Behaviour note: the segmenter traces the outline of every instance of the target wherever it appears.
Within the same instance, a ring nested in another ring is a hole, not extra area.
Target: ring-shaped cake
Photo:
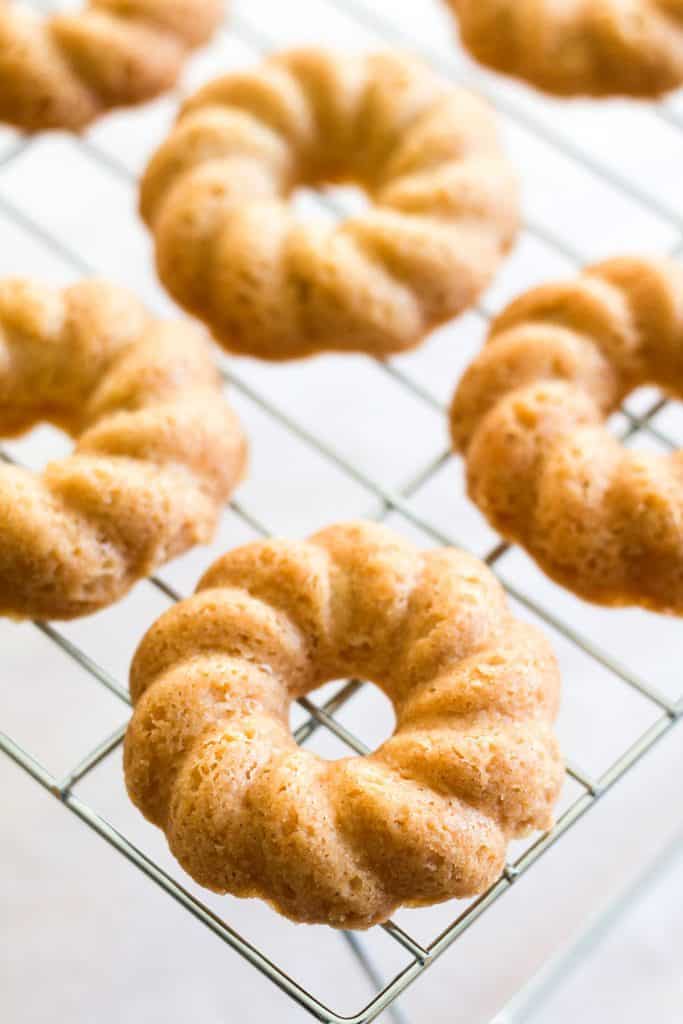
[[[224,397],[206,334],[188,322],[165,322],[153,319],[130,293],[100,281],[86,281],[61,290],[23,280],[0,280],[0,437],[18,437],[40,422],[53,423],[75,439],[75,451],[36,474],[18,466],[0,463],[0,614],[19,617],[66,619],[90,613],[119,599],[138,580],[194,545],[209,542],[224,504],[243,473],[246,453],[245,436]]]
[[[441,80],[416,60],[394,52],[352,57],[314,48],[276,55],[254,70],[231,74],[208,84],[185,103],[175,128],[150,162],[141,185],[141,211],[154,236],[159,277],[176,301],[207,324],[216,339],[230,351],[278,361],[328,350],[361,351],[380,357],[419,345],[429,331],[471,305],[493,275],[518,229],[516,180],[501,149],[494,117],[487,105],[467,91]],[[336,223],[301,218],[290,199],[298,187],[341,183],[360,185],[368,199],[367,209]]]
[[[508,839],[549,826],[564,772],[552,726],[559,699],[559,671],[548,641],[535,627],[513,619],[498,581],[479,560],[453,549],[422,552],[386,527],[354,522],[327,528],[306,542],[272,541],[252,544],[229,553],[207,572],[193,597],[171,608],[149,631],[134,657],[130,687],[135,709],[124,744],[128,792],[147,818],[165,830],[172,852],[196,881],[216,891],[264,898],[293,920],[361,929],[388,918],[397,906],[427,904],[482,892],[502,871]],[[397,719],[394,734],[372,754],[327,761],[296,744],[289,726],[289,704],[323,683],[349,674],[374,681],[392,701]]]
[[[61,129],[79,132],[101,114],[113,108],[145,102],[173,86],[190,51],[208,41],[222,20],[225,6],[222,0],[88,0],[79,11],[41,16],[26,5],[12,0],[0,0],[0,120],[27,132]]]
[[[656,97],[683,84],[683,3],[679,0],[512,0],[446,0],[458,18],[462,42],[477,60],[495,70],[517,77],[549,93],[564,96],[609,96]]]
[[[498,532],[526,548],[548,575],[586,599],[609,605],[633,604],[683,615],[683,452],[630,450],[615,438],[604,422],[634,389],[650,384],[673,396],[683,398],[683,267],[665,260],[622,258],[591,266],[576,280],[542,286],[517,299],[494,321],[487,344],[463,376],[450,409],[454,447],[466,457],[469,494]]]

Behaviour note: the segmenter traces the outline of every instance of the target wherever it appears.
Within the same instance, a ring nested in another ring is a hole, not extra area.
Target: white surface
[[[143,1022],[305,1021],[307,1016],[8,762],[0,757],[0,936],[7,951],[0,966],[1,1015],[10,1024],[58,1021]],[[541,965],[579,931],[586,918],[630,879],[680,825],[681,736],[675,733],[489,912],[404,996],[401,1005],[414,1024],[477,1024],[488,1020]],[[135,216],[135,183],[107,167],[92,149],[68,137],[44,137],[4,164],[17,140],[0,130],[0,274],[25,273],[64,283],[81,272],[31,226],[45,229],[88,266],[134,288],[158,311],[172,308],[153,277],[149,238]],[[244,360],[231,360],[230,368],[271,403],[382,485],[397,490],[447,447],[446,420],[367,359],[329,357],[275,368]],[[537,138],[511,117],[501,119],[522,179],[526,214],[543,235],[563,240],[563,253],[533,232],[526,232],[482,305],[492,311],[533,282],[572,272],[571,252],[586,260],[626,250],[664,252],[678,244],[681,229]],[[125,708],[29,626],[0,623],[3,678],[0,726],[56,773],[65,771],[126,717]],[[252,441],[252,470],[238,497],[245,508],[274,532],[300,536],[332,520],[379,512],[377,497],[236,389],[230,393]],[[646,106],[542,103],[523,89],[471,70],[465,72],[664,205],[683,215],[680,187],[683,136]],[[587,606],[546,581],[523,554],[514,552],[499,563],[503,576],[672,698],[682,692],[683,634],[680,622],[634,611],[609,612]],[[657,711],[613,675],[553,633],[566,681],[559,731],[568,756],[597,776],[654,720]],[[294,928],[259,904],[208,898],[223,917],[337,1010],[354,1013],[372,994],[340,937],[324,929]],[[273,42],[325,41],[357,48],[374,44],[374,38],[323,0],[241,0],[239,17]],[[122,683],[138,637],[165,605],[152,586],[143,583],[127,600],[105,613],[63,630]],[[485,322],[474,312],[435,334],[422,348],[395,361],[397,367],[443,403],[449,398],[460,372],[482,340]],[[680,875],[639,909],[640,927],[624,934],[631,991],[641,991],[678,967],[676,945],[658,925],[680,900]],[[496,540],[463,493],[461,464],[452,458],[411,498],[411,508],[482,555]],[[175,99],[167,97],[145,109],[109,117],[90,133],[92,147],[137,174],[171,122]],[[159,834],[141,820],[124,797],[118,752],[80,786],[78,793],[181,878]],[[405,26],[412,38],[459,59],[447,19],[436,2],[375,0],[374,6]],[[228,513],[212,549],[193,552],[166,571],[165,578],[186,592],[215,554],[254,535],[234,513]],[[378,742],[390,729],[387,707],[371,688],[339,716],[369,743]],[[189,70],[190,83],[257,58],[246,41],[223,35]],[[641,1001],[613,1016],[608,999],[616,974],[606,968],[592,976],[592,999],[579,1004],[584,1021],[640,1020]],[[464,908],[454,904],[398,917],[420,940],[429,941]],[[64,440],[45,428],[11,448],[36,467],[64,449]],[[405,962],[404,953],[377,929],[363,940],[388,978]],[[672,985],[657,1020],[680,1019],[680,989]],[[575,1021],[578,1003],[567,999],[553,1007],[553,1024]],[[661,415],[661,425],[683,440],[683,416],[676,407]],[[390,523],[429,544],[404,518],[393,514]],[[317,747],[336,757],[342,750],[320,737]],[[578,786],[567,784],[562,806],[576,798]],[[644,927],[649,938],[645,953],[638,938]]]
[[[592,925],[565,955],[549,962],[523,991],[519,993],[496,1019],[493,1024],[539,1024],[550,1020],[572,1021],[594,1017],[596,997],[605,1000],[600,1009],[608,1008],[609,1019],[636,1024],[644,1020],[665,1021],[678,1019],[683,998],[683,981],[678,960],[664,952],[669,947],[680,948],[683,922],[676,896],[683,884],[683,833],[678,833],[671,844],[614,902],[607,911],[597,914]],[[646,972],[650,983],[642,984]],[[653,914],[653,906],[659,908],[659,914]]]

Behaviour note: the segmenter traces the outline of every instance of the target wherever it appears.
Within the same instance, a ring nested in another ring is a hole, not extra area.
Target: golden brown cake
[[[441,80],[416,61],[396,53],[349,57],[317,48],[278,54],[253,71],[232,74],[208,84],[186,103],[174,131],[152,159],[142,183],[141,212],[154,233],[159,277],[178,303],[204,321],[227,349],[268,359],[288,359],[326,350],[364,351],[380,357],[418,345],[430,330],[470,306],[491,278],[517,229],[517,193],[515,179],[500,147],[494,117],[482,100]],[[357,184],[366,192],[369,209],[336,225],[300,219],[289,202],[297,186],[316,187],[335,183]]]
[[[461,40],[478,61],[498,71],[520,78],[549,93],[564,96],[572,95],[655,97],[683,84],[683,3],[679,0],[512,0],[446,0],[459,19]]]
[[[501,874],[508,839],[550,825],[564,771],[552,727],[559,700],[559,670],[547,640],[535,628],[512,618],[501,587],[483,563],[456,549],[421,552],[386,527],[362,522],[329,527],[306,542],[274,540],[238,548],[215,563],[200,582],[196,595],[172,608],[150,630],[136,653],[131,672],[131,693],[136,708],[124,744],[128,793],[148,819],[165,830],[172,852],[195,880],[214,891],[264,898],[292,920],[361,929],[388,918],[399,905],[423,905],[482,892]],[[289,728],[289,704],[325,682],[349,675],[374,681],[392,701],[396,715],[395,733],[372,755],[327,761],[297,746]]]
[[[23,3],[0,0],[0,119],[28,132],[51,129],[81,130],[102,113],[112,108],[139,103],[152,98],[174,85],[188,52],[208,40],[220,23],[225,7],[223,0],[88,0],[81,11],[42,16]]]
[[[92,612],[120,598],[137,581],[174,556],[211,538],[220,510],[244,470],[245,444],[238,422],[223,397],[207,338],[188,322],[163,322],[152,319],[130,293],[98,281],[81,282],[62,291],[19,279],[0,280],[0,437],[19,436],[41,420],[53,423],[74,437],[77,446],[70,457],[48,464],[41,476],[0,462],[0,614],[16,617],[66,619]]]
[[[621,258],[589,267],[577,280],[535,289],[513,303],[493,324],[488,342],[462,379],[451,407],[453,445],[466,456],[469,494],[501,535],[524,546],[552,578],[589,600],[610,605],[638,604],[655,610],[683,614],[683,452],[666,455],[625,449],[609,432],[604,421],[635,387],[650,384],[683,398],[683,267],[663,260]]]

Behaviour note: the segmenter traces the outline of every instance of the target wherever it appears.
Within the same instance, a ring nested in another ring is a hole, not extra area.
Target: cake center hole
[[[302,741],[302,746],[326,760],[338,760],[346,757],[357,756],[361,753],[347,742],[347,738],[358,741],[371,751],[375,750],[391,736],[395,729],[396,719],[392,703],[378,686],[365,681],[360,687],[352,689],[349,698],[341,706],[331,708],[328,713],[334,722],[330,725],[315,720],[306,708],[295,702],[290,711],[290,724],[293,734]],[[307,700],[321,709],[345,687],[345,681],[337,680],[321,687],[309,694]],[[338,732],[333,728],[338,725]]]
[[[302,185],[296,188],[291,196],[292,207],[300,219],[306,222],[315,222],[332,225],[353,216],[363,213],[369,207],[369,200],[362,188],[352,185],[328,185],[323,183],[317,187]]]
[[[28,0],[27,6],[33,9],[36,14],[50,15],[56,13],[72,13],[84,7],[83,0]]]
[[[64,432],[49,424],[41,423],[19,437],[6,440],[0,439],[0,448],[10,460],[20,466],[38,473],[42,472],[49,463],[66,457],[72,453],[74,445],[73,440]]]

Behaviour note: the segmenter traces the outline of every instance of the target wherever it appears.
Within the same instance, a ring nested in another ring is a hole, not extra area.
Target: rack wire
[[[73,813],[223,941],[319,1021],[329,1024],[367,1024],[387,1009],[397,1024],[403,1019],[395,1000],[432,965],[630,770],[671,731],[683,716],[683,695],[671,700],[653,681],[623,664],[559,615],[503,580],[509,594],[627,688],[637,691],[656,711],[656,718],[597,778],[574,762],[567,762],[567,772],[581,790],[550,831],[541,835],[507,866],[498,881],[429,942],[420,941],[393,921],[380,927],[409,955],[409,962],[386,985],[355,934],[344,932],[343,937],[362,966],[375,992],[370,1002],[350,1017],[341,1015],[300,984],[137,847],[134,842],[79,796],[78,787],[94,769],[121,747],[125,725],[102,738],[89,753],[58,778],[8,734],[0,731],[0,749]],[[381,505],[378,519],[397,513],[437,544],[467,547],[467,539],[448,532],[415,507],[410,499],[443,468],[451,456],[446,450],[430,460],[399,489],[391,489],[374,479],[363,467],[326,442],[249,383],[228,361],[222,364],[226,382],[273,420],[281,430],[319,453]],[[671,254],[683,253],[683,215],[663,199],[649,194],[633,181],[582,150],[568,136],[535,115],[483,75],[476,78],[476,86],[508,118],[617,191],[676,228],[678,236]],[[370,0],[313,0],[355,20],[371,37],[415,49],[444,75],[459,81],[463,73],[460,64],[440,51],[418,44],[394,19],[382,14]],[[294,733],[298,743],[305,743],[319,730],[327,730],[354,753],[366,754],[367,746],[337,719],[337,713],[364,686],[360,680],[350,680],[321,706],[306,697],[299,702],[306,718]],[[3,194],[0,181],[0,212],[47,250],[56,254],[76,272],[89,275],[99,270],[46,226]],[[128,689],[56,626],[36,621],[35,628],[123,704],[129,704]],[[642,414],[623,408],[624,441],[646,435],[668,450],[679,448],[677,442],[653,422],[666,406],[666,399],[656,398]],[[279,45],[261,26],[252,22],[244,6],[225,28],[257,54]],[[446,411],[432,393],[394,363],[379,363],[379,368],[415,398],[440,412]],[[126,166],[88,137],[73,141],[107,174],[128,180],[133,176]],[[527,220],[524,229],[576,266],[583,260],[569,242],[543,224]],[[230,509],[252,531],[265,537],[275,531],[235,499]],[[0,155],[0,173],[25,153],[36,141],[18,138]],[[682,131],[683,123],[673,109],[654,106],[651,115]],[[494,571],[510,547],[498,539],[484,558]],[[180,594],[160,575],[149,581],[167,598],[178,601]],[[491,311],[483,303],[474,313],[485,322]],[[12,462],[15,458],[0,447],[0,458]]]

